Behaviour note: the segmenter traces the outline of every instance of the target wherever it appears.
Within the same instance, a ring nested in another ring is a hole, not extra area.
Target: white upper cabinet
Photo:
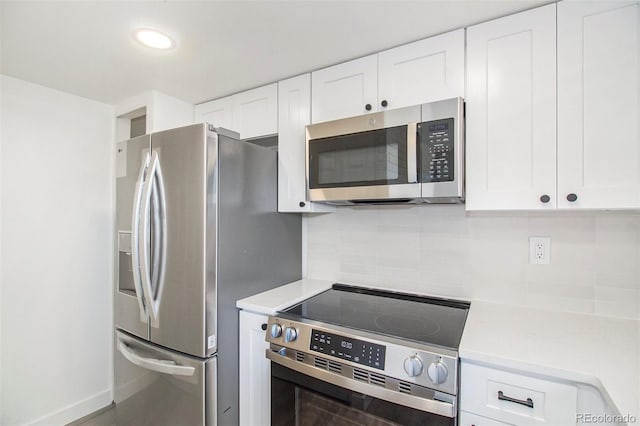
[[[309,202],[307,198],[306,177],[305,167],[306,163],[306,137],[305,126],[311,123],[311,77],[309,73],[278,82],[278,127],[279,131],[278,140],[278,212],[305,212],[334,211],[335,207]]]
[[[200,104],[195,106],[195,122],[208,122],[217,127],[222,127],[239,132],[241,139],[246,139],[277,134],[278,130],[278,111],[277,82],[269,85],[246,91],[227,97]]]
[[[464,96],[464,53],[465,33],[464,29],[454,31],[378,53],[378,110],[399,108],[437,100]]]
[[[455,31],[405,45],[362,58],[320,70],[312,73],[312,122],[316,123],[385,110],[397,108],[464,95],[464,29]]]
[[[562,208],[640,208],[640,196],[639,73],[640,42],[639,35],[640,7],[638,2],[614,2],[608,1],[576,2],[564,1],[558,3],[558,206]]]
[[[333,120],[377,111],[377,54],[365,57],[316,71],[312,73],[312,122],[315,123]]]
[[[552,4],[467,28],[466,155],[466,205],[468,210],[532,209],[548,209],[556,206],[556,5]]]
[[[278,111],[277,82],[269,85],[243,92],[232,96],[234,129],[240,133],[242,139],[254,138],[261,136],[277,134]]]
[[[227,97],[196,105],[194,109],[194,123],[207,122],[212,124],[216,127],[222,127],[228,129],[234,130],[232,107],[232,96]]]

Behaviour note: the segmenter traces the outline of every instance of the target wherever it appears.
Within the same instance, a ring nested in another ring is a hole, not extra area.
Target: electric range
[[[377,422],[388,421],[392,424],[411,424],[420,421],[435,425],[456,425],[459,370],[458,348],[470,304],[467,302],[335,284],[332,288],[269,317],[266,340],[271,344],[265,355],[272,361],[272,425],[290,424],[289,414],[281,409],[288,404],[296,411],[294,420],[306,419],[303,423],[310,422],[314,415],[335,416],[330,423],[368,424],[373,417]],[[305,405],[300,402],[303,397],[310,402]],[[369,402],[354,404],[353,400]],[[301,407],[309,412],[299,412]]]

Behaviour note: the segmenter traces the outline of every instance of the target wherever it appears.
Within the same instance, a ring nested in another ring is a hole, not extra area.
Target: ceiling
[[[187,1],[68,1],[2,1],[0,5],[0,71],[4,74],[106,103],[116,104],[134,95],[153,89],[193,103],[198,103],[255,87],[444,32],[548,3],[550,0],[426,0],[414,2],[396,1]],[[132,30],[138,27],[158,28],[176,39],[177,49],[165,52],[156,52],[137,44],[132,37]]]

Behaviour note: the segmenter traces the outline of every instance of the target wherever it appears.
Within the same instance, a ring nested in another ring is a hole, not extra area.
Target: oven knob
[[[271,326],[270,334],[272,339],[273,337],[274,339],[280,337],[282,334],[282,328],[279,324],[275,323]]]
[[[433,384],[437,385],[442,383],[446,381],[448,375],[448,371],[445,364],[444,364],[441,359],[435,362],[434,362],[429,365],[427,373]]]
[[[414,354],[404,360],[403,366],[406,373],[409,377],[414,377],[420,375],[423,370],[423,364],[421,360],[418,356]]]
[[[296,340],[297,338],[297,331],[295,328],[291,327],[287,327],[285,330],[285,336],[284,338],[285,342],[292,342]]]

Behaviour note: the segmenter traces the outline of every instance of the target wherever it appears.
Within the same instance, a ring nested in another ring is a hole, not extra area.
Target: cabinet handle
[[[267,329],[267,325],[268,324],[265,323],[261,324],[261,329],[264,331],[268,330]]]
[[[365,107],[366,110],[369,111],[373,108],[372,107],[371,104],[366,104]]]
[[[526,406],[530,408],[534,408],[534,403],[532,399],[530,398],[525,399],[527,400],[521,400],[507,396],[506,397],[502,391],[498,391],[498,399],[501,400],[518,404]]]
[[[541,196],[540,199],[541,202],[546,204],[547,203],[550,201],[550,196],[545,194]]]
[[[302,201],[300,202],[299,203],[299,207],[305,207],[306,203]]]
[[[578,198],[576,194],[574,193],[569,193],[566,198],[569,202],[575,202],[577,199]]]
[[[388,104],[387,100],[382,100],[381,105],[383,107],[387,107],[388,105]]]

